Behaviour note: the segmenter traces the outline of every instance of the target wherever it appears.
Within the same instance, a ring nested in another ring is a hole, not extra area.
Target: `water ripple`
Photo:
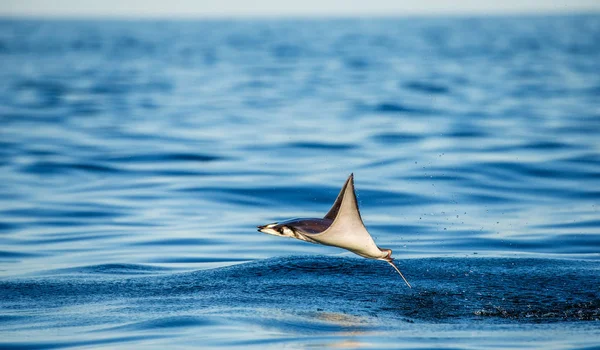
[[[597,338],[598,298],[600,168],[598,94],[600,83],[600,23],[597,15],[477,18],[234,20],[196,21],[0,20],[0,273],[0,347],[31,348],[94,347],[278,347],[435,347],[442,343],[461,347],[590,347]],[[416,288],[409,290],[385,262],[332,256],[342,250],[256,233],[256,225],[294,217],[321,217],[328,210],[349,173],[353,173],[362,217],[378,245],[394,250],[399,266]]]

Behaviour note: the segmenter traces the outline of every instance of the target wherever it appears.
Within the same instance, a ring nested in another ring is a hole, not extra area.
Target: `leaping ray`
[[[258,226],[259,231],[268,234],[299,239],[307,242],[343,248],[363,257],[373,259],[386,261],[398,272],[406,284],[412,288],[407,280],[393,262],[392,250],[379,248],[375,243],[373,239],[366,229],[360,215],[354,188],[353,174],[351,174],[346,181],[332,207],[323,219],[313,218],[307,218],[293,219],[282,222]]]

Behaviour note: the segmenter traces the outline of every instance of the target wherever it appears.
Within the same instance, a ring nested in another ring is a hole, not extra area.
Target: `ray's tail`
[[[379,259],[379,260],[383,260],[390,264],[399,274],[410,289],[412,287],[402,273],[393,262],[394,259],[391,257],[392,253],[392,249],[385,249],[379,248],[381,252],[385,254],[385,256],[384,257]]]
[[[399,269],[396,266],[392,261],[391,259],[389,260],[384,260],[387,262],[397,271],[409,288],[413,288],[412,287],[410,284]]]

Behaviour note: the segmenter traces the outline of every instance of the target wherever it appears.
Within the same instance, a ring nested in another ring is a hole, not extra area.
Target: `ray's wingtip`
[[[354,175],[352,172],[348,177],[347,181],[346,179],[346,184],[352,184],[353,187],[354,181]]]

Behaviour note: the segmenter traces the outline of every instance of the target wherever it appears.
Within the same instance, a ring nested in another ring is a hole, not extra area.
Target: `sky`
[[[7,17],[122,17],[141,18],[147,17],[156,18],[236,17],[319,16],[389,16],[478,14],[491,15],[521,13],[529,14],[542,13],[600,13],[600,0],[511,0],[497,1],[475,0],[312,0],[293,1],[273,0],[223,0],[217,1],[195,0],[0,0],[0,16]]]

